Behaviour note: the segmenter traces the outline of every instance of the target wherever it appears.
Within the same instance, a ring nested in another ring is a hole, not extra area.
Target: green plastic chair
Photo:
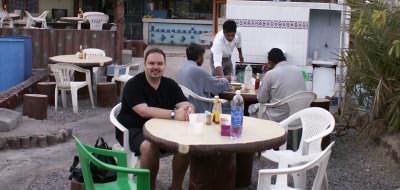
[[[127,167],[127,157],[125,152],[97,148],[81,143],[78,138],[74,136],[75,141],[84,180],[85,190],[150,190],[150,173],[148,169],[130,168]],[[92,175],[89,164],[90,162],[94,164],[100,168],[117,172],[117,177],[116,181],[105,183],[94,183],[93,180]],[[95,154],[114,157],[117,159],[117,166],[108,164],[101,161],[94,157],[93,153]],[[133,174],[136,176],[135,180],[129,180],[128,174]]]

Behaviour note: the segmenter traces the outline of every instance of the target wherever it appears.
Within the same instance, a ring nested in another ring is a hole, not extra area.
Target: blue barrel
[[[15,35],[12,35],[8,36],[4,36],[1,38],[19,39],[24,40],[24,54],[25,58],[24,65],[25,70],[24,75],[24,79],[28,79],[32,74],[32,37],[30,36]]]
[[[23,39],[11,38],[0,38],[0,92],[4,91],[12,87],[25,80],[25,42]]]

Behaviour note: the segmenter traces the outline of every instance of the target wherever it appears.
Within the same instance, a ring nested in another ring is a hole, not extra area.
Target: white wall
[[[51,16],[51,9],[54,8],[63,9],[67,9],[68,11],[68,16],[74,16],[73,9],[73,0],[39,0],[39,11],[40,13],[44,11],[44,10],[48,10],[50,11],[49,16]]]
[[[309,7],[303,7],[283,6],[283,4],[274,4],[270,2],[260,1],[228,1],[227,8],[227,19],[241,20],[243,23],[238,22],[242,36],[242,48],[244,52],[245,61],[256,62],[266,62],[268,51],[272,48],[281,48],[286,54],[288,61],[297,65],[305,65],[306,55],[307,55],[309,12]],[[237,56],[233,56],[234,60]]]
[[[328,59],[332,59],[337,52],[340,46],[340,11],[344,8],[339,4],[319,3],[291,2],[256,1],[236,0],[227,0],[226,19],[233,19],[237,21],[243,37],[242,45],[245,61],[254,62],[265,62],[267,58],[267,52],[274,47],[281,48],[286,54],[287,60],[293,64],[305,66],[308,62],[306,58],[310,56],[310,52],[314,49],[320,48],[321,40],[323,45],[327,42],[329,48],[324,48],[321,54],[322,58]],[[233,55],[232,59],[237,59],[237,55]],[[310,19],[310,14],[315,18]],[[310,46],[310,42],[313,44],[310,50]]]

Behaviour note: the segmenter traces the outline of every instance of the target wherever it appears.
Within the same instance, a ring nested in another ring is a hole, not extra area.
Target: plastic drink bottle
[[[257,90],[259,88],[260,84],[260,75],[258,72],[256,75],[255,85],[254,89]]]
[[[246,86],[246,87],[250,89],[251,86],[252,88],[252,67],[249,65],[248,64],[245,68],[244,79],[244,83]]]
[[[231,102],[231,122],[230,133],[231,139],[236,139],[240,137],[242,132],[243,124],[244,106],[244,102],[242,97],[240,94],[240,90],[236,90],[235,93],[236,94],[233,98]]]

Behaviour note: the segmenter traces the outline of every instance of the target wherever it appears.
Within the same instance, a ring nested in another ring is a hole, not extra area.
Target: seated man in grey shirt
[[[257,94],[257,98],[260,103],[272,103],[284,98],[295,93],[299,91],[306,91],[305,83],[303,78],[302,73],[296,66],[287,62],[286,58],[281,50],[277,48],[273,48],[269,51],[268,56],[269,70],[265,73],[261,83],[262,83],[259,89]],[[288,105],[284,105],[279,107],[273,108],[268,108],[264,114],[263,112],[263,118],[279,122],[285,119],[289,116],[289,109]]]
[[[203,63],[205,50],[202,46],[195,44],[190,44],[186,50],[187,60],[179,70],[178,69],[176,80],[178,83],[188,88],[197,94],[201,96],[210,98],[212,94],[218,94],[229,89],[229,81],[224,78],[217,78],[211,75],[200,67]],[[190,97],[189,100],[195,107],[196,113],[202,113],[207,110],[211,112],[212,104],[194,99]]]

